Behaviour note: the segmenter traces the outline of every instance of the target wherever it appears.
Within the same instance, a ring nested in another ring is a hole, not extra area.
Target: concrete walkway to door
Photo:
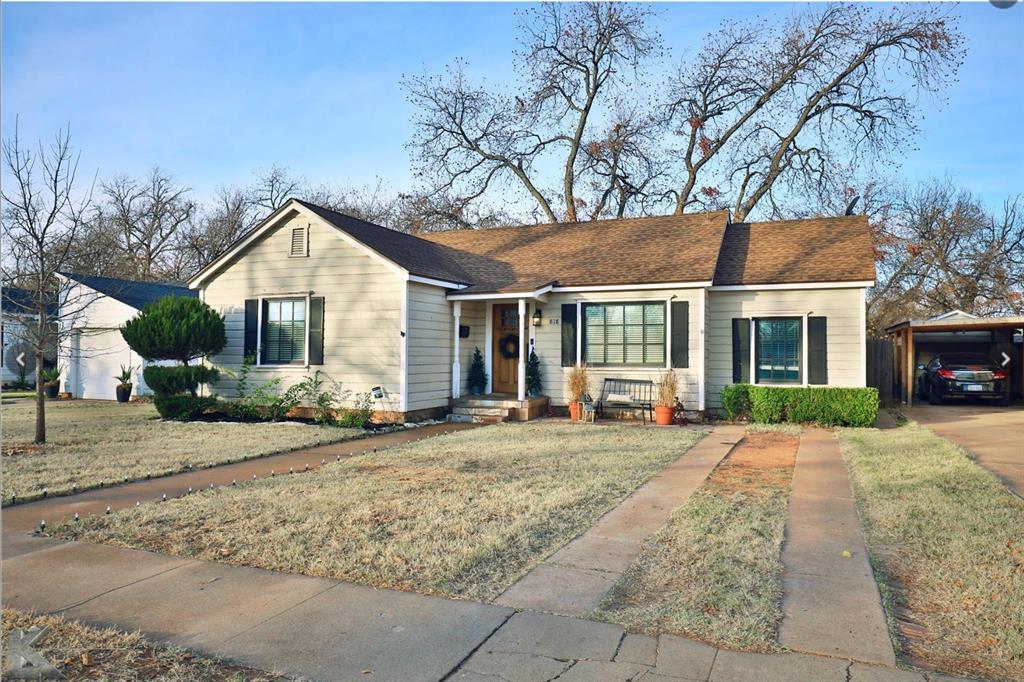
[[[904,410],[907,417],[925,426],[941,437],[954,442],[975,456],[979,464],[993,472],[1017,495],[1024,497],[1024,407],[1019,404],[1008,407],[983,404],[949,404],[938,406],[917,406]]]

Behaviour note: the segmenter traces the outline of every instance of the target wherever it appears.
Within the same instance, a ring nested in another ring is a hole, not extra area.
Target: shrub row
[[[721,398],[723,410],[730,419],[747,419],[761,423],[813,423],[825,426],[844,426],[869,427],[875,424],[879,407],[878,390],[873,388],[807,387],[782,387],[735,384],[723,388]]]
[[[145,368],[143,374],[147,385],[157,395],[191,394],[195,393],[199,385],[216,382],[220,376],[217,369],[202,365],[178,366],[166,366],[152,365]]]

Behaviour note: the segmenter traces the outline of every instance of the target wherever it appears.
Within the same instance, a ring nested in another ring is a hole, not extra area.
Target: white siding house
[[[123,339],[120,330],[124,323],[139,313],[145,305],[167,295],[195,296],[194,292],[179,284],[156,283],[67,273],[63,275],[70,284],[62,294],[60,323],[65,326],[58,352],[58,364],[62,367],[61,390],[77,398],[111,400],[116,399],[117,377],[123,368],[133,368],[133,396],[144,396],[149,394],[142,372],[149,363],[135,353]]]
[[[565,376],[577,361],[588,364],[595,395],[606,378],[656,381],[670,368],[679,376],[679,398],[688,410],[718,409],[721,387],[736,381],[793,385],[865,386],[865,292],[874,280],[873,250],[865,219],[854,217],[771,223],[731,224],[728,212],[412,235],[390,230],[303,201],[290,200],[188,282],[227,321],[229,342],[223,352],[207,361],[224,370],[222,381],[208,388],[214,395],[233,396],[235,374],[248,354],[256,359],[252,377],[259,382],[280,378],[283,386],[319,370],[339,386],[345,400],[379,388],[375,409],[403,419],[442,414],[464,394],[474,348],[480,349],[488,376],[487,392],[525,402],[525,365],[531,349],[540,357],[544,395],[553,406],[565,406]]]

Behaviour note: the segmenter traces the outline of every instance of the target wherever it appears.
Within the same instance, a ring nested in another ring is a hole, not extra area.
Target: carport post
[[[907,390],[907,396],[906,405],[912,406],[914,391],[913,385],[916,370],[914,362],[914,351],[913,328],[908,326],[907,336],[908,340],[907,347],[907,369],[908,373]]]

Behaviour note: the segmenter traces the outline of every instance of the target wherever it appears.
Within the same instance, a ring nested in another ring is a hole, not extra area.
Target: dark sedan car
[[[945,353],[937,355],[926,365],[921,365],[917,368],[924,371],[919,378],[918,395],[923,400],[927,400],[932,404],[940,404],[946,398],[977,398],[998,400],[1000,405],[1009,405],[1009,379],[1007,372],[982,353]]]

